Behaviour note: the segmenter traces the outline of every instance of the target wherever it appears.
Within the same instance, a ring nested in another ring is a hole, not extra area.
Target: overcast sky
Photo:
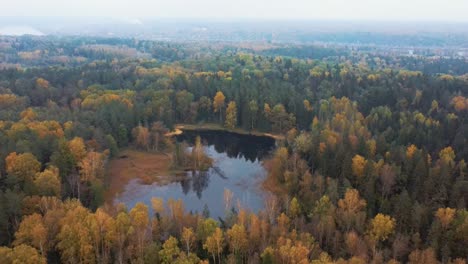
[[[468,0],[232,0],[228,1],[224,0],[2,0],[0,6],[0,16],[87,16],[100,17],[155,18],[167,17],[176,18],[248,18],[271,19],[328,19],[357,20],[440,21],[468,21]]]

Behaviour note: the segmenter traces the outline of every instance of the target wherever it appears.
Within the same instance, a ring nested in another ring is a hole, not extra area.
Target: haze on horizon
[[[329,0],[325,1],[313,0],[238,0],[234,1],[218,0],[199,0],[195,1],[185,0],[84,0],[77,1],[47,0],[38,1],[31,0],[17,0],[13,1],[5,1],[0,10],[0,17],[102,17],[125,18],[176,18],[231,19],[254,19],[319,20],[366,20],[389,21],[425,21],[448,22],[468,22],[468,1],[464,0],[339,0]]]

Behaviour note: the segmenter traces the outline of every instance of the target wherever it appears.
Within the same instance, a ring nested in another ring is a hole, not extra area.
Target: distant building
[[[414,55],[414,50],[408,50],[408,54],[411,56]]]

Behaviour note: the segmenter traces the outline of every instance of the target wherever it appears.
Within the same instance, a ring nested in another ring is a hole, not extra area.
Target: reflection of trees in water
[[[201,137],[203,145],[214,146],[215,151],[219,153],[225,153],[229,158],[242,159],[253,162],[260,160],[267,156],[274,146],[274,140],[267,137],[262,137],[245,135],[241,135],[233,133],[216,131],[186,131],[181,135],[177,136],[178,142],[185,141],[193,146],[197,136]],[[215,173],[212,168],[208,171],[202,172],[188,172],[188,177],[179,182],[183,192],[186,196],[191,191],[195,192],[198,198],[201,199],[203,191],[208,187],[210,179],[210,175]]]
[[[192,187],[193,189],[196,193],[198,198],[200,199],[202,194],[203,190],[207,188],[209,184],[209,173],[207,172],[195,172],[192,177],[193,181]]]
[[[271,150],[274,146],[274,140],[268,137],[264,137],[245,135],[241,135],[233,133],[216,131],[184,131],[184,133],[176,138],[180,141],[186,141],[193,146],[196,136],[200,135],[205,145],[213,145],[215,150],[219,153],[226,153],[229,158],[244,158],[252,162],[263,159]]]
[[[190,176],[180,182],[182,190],[185,195],[189,193],[192,189],[200,200],[202,196],[202,192],[208,187],[210,178],[210,174],[208,172],[202,171],[196,171],[192,172],[188,172]]]
[[[192,182],[191,178],[188,177],[184,179],[180,181],[180,182],[182,189],[183,192],[186,196],[191,190],[191,182]]]

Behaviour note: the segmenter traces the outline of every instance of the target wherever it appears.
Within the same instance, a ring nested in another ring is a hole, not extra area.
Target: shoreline
[[[192,131],[221,131],[239,134],[242,135],[258,136],[263,137],[267,137],[271,138],[275,140],[283,140],[286,138],[282,135],[274,134],[271,133],[255,131],[256,130],[250,131],[239,128],[231,129],[227,128],[218,124],[212,123],[208,123],[204,124],[176,124],[174,130],[164,134],[169,137],[175,136],[183,134],[183,130]]]

